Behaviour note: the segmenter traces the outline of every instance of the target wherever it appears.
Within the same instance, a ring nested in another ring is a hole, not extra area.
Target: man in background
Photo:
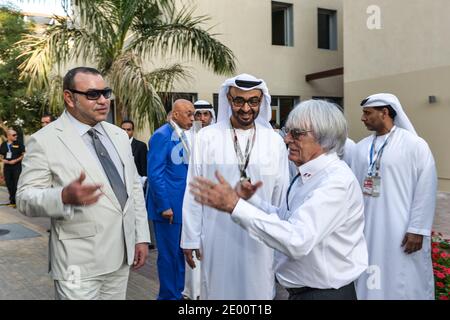
[[[195,112],[194,117],[195,121],[193,126],[190,131],[192,143],[193,144],[197,133],[201,129],[215,123],[216,121],[215,112],[213,107],[208,101],[204,100],[199,100],[194,103]],[[192,258],[197,266],[193,269],[186,265],[185,272],[185,285],[183,295],[185,299],[196,300],[200,299],[201,279],[201,262],[195,257]]]
[[[141,183],[143,187],[144,194],[146,194],[147,168],[147,145],[143,142],[134,138],[134,132],[135,126],[133,121],[129,120],[124,120],[121,124],[121,128],[127,133],[131,146],[135,164],[139,175]],[[149,244],[149,249],[155,249],[155,245],[156,241],[154,235],[154,229],[153,224],[151,220],[149,220],[149,225],[151,240],[151,244]]]
[[[434,159],[426,141],[419,137],[396,96],[391,94],[382,93],[371,95],[361,102],[362,112],[361,120],[372,134],[359,142],[354,149],[352,160],[352,168],[360,184],[364,194],[364,207],[365,225],[364,230],[369,252],[369,269],[363,273],[357,283],[358,299],[407,300],[434,300],[434,281],[431,256],[431,231],[435,210],[437,186],[437,177]]]
[[[0,147],[0,156],[2,160],[4,166],[3,170],[5,182],[9,193],[9,197],[10,205],[15,207],[16,203],[16,193],[18,181],[22,170],[22,161],[25,151],[24,145],[18,142],[17,139],[18,136],[16,131],[12,129],[8,129],[7,134],[7,141],[3,142]]]
[[[158,250],[157,266],[160,285],[158,300],[181,300],[184,287],[185,266],[183,253],[180,247],[180,240],[182,220],[182,207],[186,184],[186,180],[190,150],[190,142],[186,134],[193,124],[195,111],[192,102],[182,99],[178,99],[173,103],[171,120],[154,132],[149,142],[148,163],[147,171],[148,175],[147,209],[149,217],[153,222]]]
[[[200,121],[202,125],[202,128],[210,125],[211,124],[215,123],[215,113],[213,107],[208,101],[203,100],[199,100],[194,103],[195,112],[194,117],[195,121]]]
[[[50,114],[44,114],[41,118],[41,127],[44,127],[48,125],[49,124],[54,121],[54,117]]]

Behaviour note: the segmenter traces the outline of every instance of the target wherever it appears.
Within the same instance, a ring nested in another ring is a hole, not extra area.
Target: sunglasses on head
[[[67,90],[73,93],[81,94],[85,95],[88,100],[95,100],[99,99],[102,94],[105,99],[109,99],[111,97],[112,93],[112,89],[110,88],[107,88],[103,89],[91,89],[85,92],[80,91],[73,89],[69,89]]]

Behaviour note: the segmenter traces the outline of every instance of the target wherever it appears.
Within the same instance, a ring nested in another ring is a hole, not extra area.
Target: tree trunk
[[[117,99],[114,100],[115,116],[115,120],[117,125],[121,125],[119,124],[124,120],[125,120],[129,119],[128,112],[127,108]]]

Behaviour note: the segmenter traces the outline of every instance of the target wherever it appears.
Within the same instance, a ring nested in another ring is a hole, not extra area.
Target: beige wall
[[[342,11],[342,0],[282,0],[278,2],[293,3],[294,45],[290,47],[272,45],[271,30],[271,0],[187,0],[183,2],[197,7],[196,14],[210,16],[209,24],[213,27],[211,32],[218,34],[217,38],[232,50],[236,56],[237,74],[244,73],[249,73],[265,80],[272,95],[279,95],[300,96],[301,100],[309,99],[313,96],[343,97],[343,77],[339,76],[331,78],[313,81],[308,84],[305,80],[305,75],[343,66]],[[228,76],[219,76],[194,61],[183,61],[191,68],[189,81],[175,84],[174,92],[187,92],[198,93],[198,98],[212,102],[214,92],[218,93],[220,86]],[[338,18],[338,50],[325,50],[317,48],[317,8],[337,10]],[[145,130],[137,135],[145,140],[149,137]],[[171,61],[165,56],[159,63],[167,64]]]
[[[337,77],[330,81],[317,81],[312,85],[307,84],[304,79],[306,74],[341,67],[343,63],[342,47],[343,43],[340,36],[337,51],[317,49],[317,7],[337,10],[339,29],[338,34],[342,35],[342,0],[326,0],[312,1],[308,0],[280,1],[293,4],[294,36],[294,47],[276,46],[271,45],[271,0],[196,0],[191,3],[197,3],[197,13],[210,15],[212,25],[215,25],[212,32],[220,34],[219,39],[233,51],[237,59],[237,73],[250,73],[265,79],[272,95],[299,95],[306,97],[316,95],[343,96],[342,77]],[[210,71],[194,63],[193,81],[187,85],[176,88],[200,93],[198,98],[212,100],[212,93],[217,93],[219,86],[226,77],[213,75]]]
[[[345,108],[350,128],[350,136],[357,140],[369,134],[360,121],[361,111],[359,105],[362,99],[373,93],[388,92],[398,96],[405,110],[420,136],[428,142],[436,160],[439,179],[439,190],[450,191],[450,154],[449,147],[450,127],[446,124],[450,118],[450,92],[448,88],[450,81],[450,43],[444,33],[450,29],[450,21],[447,17],[450,7],[450,0],[435,0],[431,1],[421,0],[344,0],[344,61],[345,71],[344,80]],[[368,30],[366,23],[368,16],[366,12],[367,7],[374,4],[379,5],[381,12],[381,30]],[[427,98],[431,95],[436,95],[437,103],[430,104]]]

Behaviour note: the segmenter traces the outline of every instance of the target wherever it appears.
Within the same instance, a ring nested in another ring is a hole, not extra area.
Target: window
[[[333,50],[337,50],[337,12],[334,10],[320,9],[319,7],[318,12],[318,48],[323,49]]]
[[[272,116],[272,120],[275,120],[277,124],[283,127],[286,121],[289,114],[295,105],[300,101],[300,97],[296,96],[272,96],[271,98]]]
[[[277,2],[272,1],[272,44],[275,45],[289,46],[293,46],[293,13],[292,4]]]
[[[180,99],[185,99],[190,101],[194,103],[197,99],[197,93],[189,93],[171,92],[165,93],[160,93],[160,96],[166,112],[168,112],[172,109],[172,105],[175,100]]]

